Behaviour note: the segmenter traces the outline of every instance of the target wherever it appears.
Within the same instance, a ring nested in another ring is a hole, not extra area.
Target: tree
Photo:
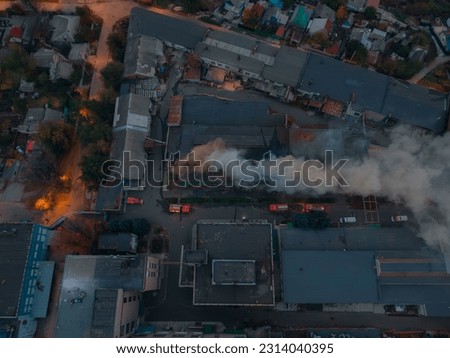
[[[101,182],[105,174],[102,171],[103,164],[108,158],[108,156],[101,153],[95,152],[87,155],[83,157],[80,163],[80,167],[82,172],[81,178],[86,185],[87,185],[88,189],[96,189]]]
[[[119,62],[123,62],[125,53],[126,43],[126,37],[124,33],[120,32],[113,32],[108,36],[107,41],[107,43],[109,51],[113,60]]]
[[[322,48],[326,48],[330,46],[330,42],[328,38],[328,36],[325,32],[319,31],[321,32],[317,32],[311,36],[310,41],[312,44],[316,44],[320,46]]]
[[[326,5],[334,10],[336,10],[341,6],[345,5],[346,1],[347,0],[323,0],[320,2]]]
[[[132,233],[138,236],[138,237],[142,237],[147,234],[150,230],[150,224],[147,219],[141,218],[139,219],[134,219],[132,222]]]
[[[296,227],[308,229],[324,229],[330,226],[330,220],[327,213],[324,211],[317,211],[313,210],[305,213],[296,214],[294,223]]]
[[[336,19],[342,22],[346,19],[347,15],[347,11],[345,6],[344,5],[340,5],[336,12]]]
[[[70,148],[72,143],[73,137],[73,130],[72,126],[61,121],[47,123],[47,122],[39,127],[39,131],[38,135],[39,139],[44,146],[59,160]]]
[[[366,8],[364,12],[364,15],[367,20],[372,20],[376,19],[377,13],[376,8],[370,6]]]
[[[346,45],[346,56],[353,61],[354,61],[359,64],[364,65],[367,63],[368,51],[361,43],[356,40],[350,40]]]
[[[111,62],[106,65],[101,71],[102,80],[103,80],[105,87],[113,89],[117,92],[120,88],[121,81],[123,72],[123,64],[122,64],[118,62]]]

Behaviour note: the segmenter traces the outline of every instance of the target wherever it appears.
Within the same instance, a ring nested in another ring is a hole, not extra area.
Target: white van
[[[339,219],[340,223],[355,223],[357,222],[356,217],[343,217]]]
[[[408,221],[408,217],[405,215],[402,215],[398,216],[392,216],[391,219],[392,222],[404,222]]]

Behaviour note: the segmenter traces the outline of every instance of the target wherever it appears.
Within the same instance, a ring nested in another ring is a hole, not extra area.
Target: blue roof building
[[[21,338],[33,337],[36,329],[37,319],[46,317],[51,290],[54,267],[54,262],[47,260],[48,244],[52,231],[40,224],[0,224],[0,283],[0,324],[7,322],[9,336],[16,336]]]

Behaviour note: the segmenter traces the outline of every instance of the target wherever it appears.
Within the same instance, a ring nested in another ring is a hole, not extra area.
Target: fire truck
[[[289,208],[288,204],[283,203],[280,203],[276,204],[270,204],[269,207],[269,211],[272,212],[286,212],[290,209]]]
[[[169,207],[169,212],[171,213],[175,213],[190,214],[191,210],[191,205],[189,204],[170,204]]]
[[[144,201],[144,200],[139,198],[133,197],[128,197],[127,200],[127,204],[134,205],[143,205]]]

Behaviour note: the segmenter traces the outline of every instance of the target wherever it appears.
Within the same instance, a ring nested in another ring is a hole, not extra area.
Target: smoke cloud
[[[391,145],[359,161],[350,160],[340,172],[349,185],[344,187],[339,185],[327,186],[323,185],[313,186],[306,185],[303,180],[295,186],[284,185],[297,172],[301,172],[307,159],[299,157],[266,158],[252,164],[253,171],[267,177],[267,164],[269,159],[276,162],[275,169],[270,172],[271,178],[280,179],[275,181],[278,185],[266,187],[267,189],[292,194],[300,192],[318,195],[329,193],[369,196],[368,195],[384,196],[395,202],[402,204],[414,214],[414,219],[419,223],[419,234],[430,246],[446,251],[450,251],[450,134],[439,137],[428,135],[419,136],[412,130],[406,127],[398,127],[391,132]],[[227,147],[223,139],[217,139],[209,143],[196,147],[184,160],[193,164],[193,157],[197,162],[216,161],[222,163],[224,169],[230,161],[245,161],[243,151]],[[242,186],[243,174],[234,168],[232,172],[223,172],[224,176],[232,176],[234,184]],[[325,180],[325,169],[313,169],[310,177]],[[291,166],[284,168],[281,163],[291,161]],[[204,171],[205,167],[196,167],[198,171]],[[278,171],[280,167],[283,167],[282,174]]]

